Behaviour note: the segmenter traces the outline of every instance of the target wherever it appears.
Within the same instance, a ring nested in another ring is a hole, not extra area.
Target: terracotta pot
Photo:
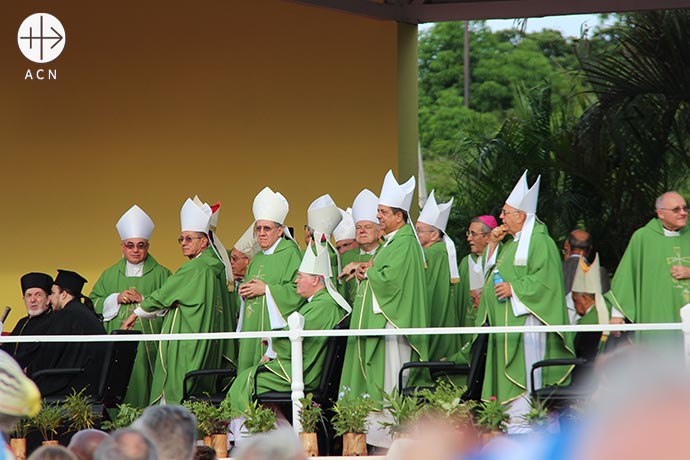
[[[227,434],[213,434],[211,437],[211,446],[216,452],[217,458],[227,458],[228,454],[227,447]]]
[[[59,441],[57,440],[44,440],[43,442],[42,440],[42,445],[59,445]]]
[[[204,436],[203,441],[203,445],[208,447],[212,447],[212,440],[211,436]]]
[[[299,435],[303,448],[305,452],[308,457],[315,457],[319,456],[317,435],[315,432],[300,432]]]
[[[484,445],[485,444],[491,441],[491,440],[504,434],[504,432],[500,430],[492,430],[490,431],[485,431],[481,433],[481,441]]]
[[[367,456],[366,436],[365,434],[357,433],[345,433],[343,436],[343,456]]]
[[[17,460],[26,460],[26,438],[11,438],[10,443],[11,449],[15,456]]]

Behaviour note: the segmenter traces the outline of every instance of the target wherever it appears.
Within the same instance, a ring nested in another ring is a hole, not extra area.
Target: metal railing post
[[[303,430],[299,419],[300,399],[304,397],[303,362],[303,341],[302,332],[304,329],[304,317],[296,311],[288,317],[289,334],[289,338],[291,342],[291,364],[292,372],[291,393],[292,407],[293,429],[297,434]]]

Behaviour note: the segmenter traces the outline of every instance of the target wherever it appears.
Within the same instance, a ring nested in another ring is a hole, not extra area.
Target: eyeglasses
[[[205,237],[196,236],[192,237],[193,236],[180,236],[177,240],[179,244],[182,244],[183,242],[190,243],[195,239],[201,239]]]
[[[431,229],[425,229],[417,228],[415,229],[417,233],[428,233],[435,232],[435,230]]]
[[[500,214],[503,215],[515,214],[523,212],[523,211],[518,210],[512,211],[507,211],[503,209],[502,209]]]
[[[278,227],[266,226],[255,226],[254,230],[255,230],[256,233],[265,232],[267,233],[277,228]]]
[[[673,208],[659,208],[659,210],[664,210],[673,212],[674,214],[678,214],[682,212],[688,212],[688,206],[686,205],[682,206],[677,206]]]
[[[144,242],[135,243],[131,242],[126,242],[128,243],[123,243],[124,247],[129,250],[134,250],[135,248],[141,250],[143,250],[147,248],[149,244]]]
[[[482,232],[478,233],[470,230],[467,230],[465,233],[466,236],[469,237],[475,238],[479,236],[484,236],[490,233],[491,232],[485,232],[487,233]]]

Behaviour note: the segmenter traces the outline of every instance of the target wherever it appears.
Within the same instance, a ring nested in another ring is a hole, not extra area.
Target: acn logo
[[[26,18],[22,23],[18,31],[18,45],[23,55],[28,59],[37,63],[45,63],[50,62],[57,58],[64,49],[66,38],[65,30],[60,21],[55,17],[46,13],[35,13]]]

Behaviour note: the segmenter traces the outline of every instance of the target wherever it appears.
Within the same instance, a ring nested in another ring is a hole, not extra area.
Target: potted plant
[[[401,437],[409,424],[419,416],[423,407],[421,398],[417,392],[407,397],[400,393],[396,387],[389,393],[383,392],[383,411],[388,413],[391,417],[392,421],[379,422],[389,433],[391,438],[395,439]]]
[[[312,457],[318,456],[318,442],[316,432],[318,424],[322,422],[324,418],[323,410],[319,404],[313,401],[313,394],[309,393],[305,397],[300,399],[300,403],[301,407],[298,412],[299,420],[303,430],[298,434],[307,456]]]
[[[501,434],[506,431],[507,425],[510,421],[510,416],[507,412],[507,407],[498,401],[495,396],[491,396],[489,400],[478,405],[476,409],[476,421],[478,426],[484,430],[483,437],[485,442],[496,436]]]
[[[58,434],[58,430],[64,418],[63,411],[56,403],[51,403],[51,404],[43,406],[37,415],[31,418],[31,425],[39,431],[43,440],[43,444],[50,444],[57,445],[58,441],[54,440],[54,436]]]
[[[424,389],[419,396],[423,400],[428,402],[424,407],[424,412],[430,412],[435,416],[439,416],[450,421],[457,428],[473,427],[473,412],[478,404],[474,401],[462,401],[462,395],[467,391],[465,387],[459,386],[448,380],[441,378],[436,383],[434,390]]]
[[[31,420],[27,417],[22,417],[15,425],[10,441],[11,450],[12,450],[17,460],[26,460],[26,436],[31,431],[32,425]]]
[[[334,414],[332,422],[336,435],[343,436],[343,456],[355,456],[367,454],[366,441],[366,434],[368,431],[368,425],[367,418],[374,409],[374,403],[368,394],[364,394],[359,396],[353,396],[349,388],[344,386],[339,396],[332,409]]]
[[[545,431],[549,423],[549,413],[545,403],[535,399],[531,399],[530,409],[523,417],[526,425],[530,427],[535,431]]]
[[[275,413],[270,409],[264,407],[256,401],[253,401],[245,411],[241,411],[241,415],[245,417],[244,426],[247,430],[249,434],[265,433],[271,431],[275,428],[276,420]]]
[[[76,432],[85,429],[90,429],[94,427],[95,421],[98,417],[94,415],[93,404],[84,393],[85,388],[78,392],[73,389],[72,393],[66,396],[62,406],[65,412],[65,417],[68,424],[67,431]]]
[[[211,430],[211,447],[216,451],[218,458],[223,458],[227,457],[227,436],[229,424],[234,415],[234,411],[230,404],[230,400],[226,399],[221,402],[220,407],[211,406],[211,410],[208,412],[210,417],[209,422]]]
[[[136,408],[126,403],[117,405],[117,414],[114,420],[102,422],[101,429],[112,432],[120,429],[128,427],[138,418],[142,415],[144,409]]]
[[[204,440],[204,445],[211,446],[211,421],[213,406],[208,401],[204,400],[195,399],[193,400],[187,400],[182,403],[183,406],[188,409],[194,414],[197,420],[197,437]]]

